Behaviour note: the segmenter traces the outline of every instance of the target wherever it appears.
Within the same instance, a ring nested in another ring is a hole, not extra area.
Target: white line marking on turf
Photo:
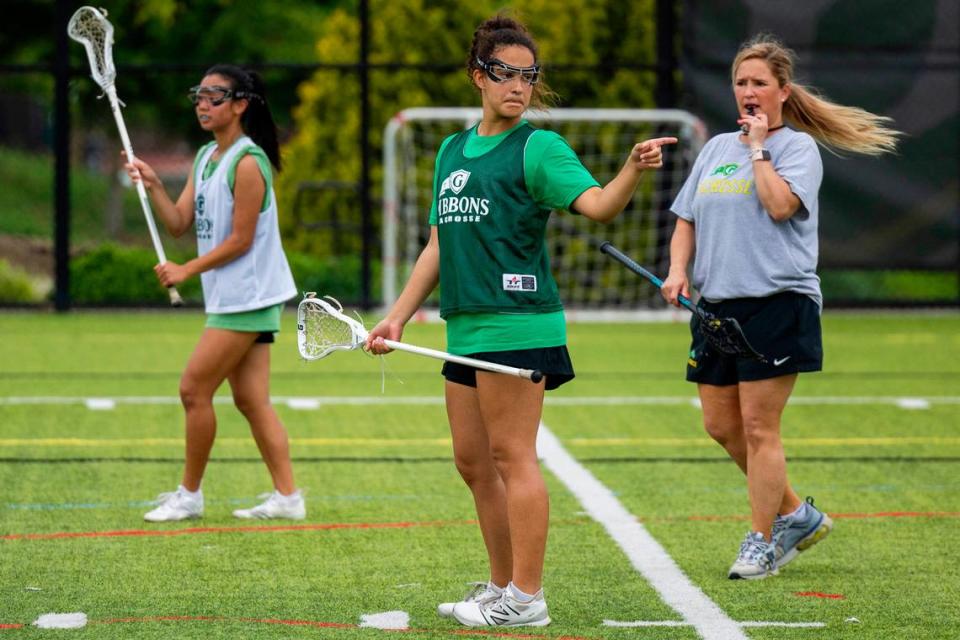
[[[110,398],[87,398],[85,402],[88,409],[93,410],[114,410],[117,402]]]
[[[605,626],[625,628],[630,627],[684,627],[691,626],[689,622],[673,621],[617,621],[604,619],[603,624]],[[741,627],[757,628],[763,627],[800,628],[822,628],[826,626],[826,623],[820,622],[786,622],[764,621],[745,621],[738,623]]]
[[[590,516],[602,526],[624,552],[632,564],[658,593],[665,603],[679,613],[686,622],[690,623],[704,640],[746,640],[745,636],[737,623],[730,618],[696,586],[691,582],[665,550],[647,531],[643,525],[620,503],[611,491],[570,455],[550,430],[541,422],[537,442],[538,453],[544,464],[554,475],[574,495]]]
[[[378,406],[410,405],[415,406],[444,405],[443,396],[421,396],[401,397],[379,396],[273,396],[272,401],[296,409],[317,409],[325,405],[352,406]],[[933,405],[960,405],[960,396],[937,396],[915,397],[887,396],[792,396],[788,404],[810,406],[833,405],[892,405],[907,409],[927,408]],[[130,405],[180,405],[180,398],[175,396],[127,396],[105,397],[63,396],[0,396],[0,405],[67,405],[82,404],[92,408],[114,408],[99,405],[106,403]],[[687,396],[572,396],[545,399],[546,406],[616,406],[659,405],[700,407],[699,398]],[[214,398],[215,404],[233,404],[230,396],[222,395]]]
[[[385,630],[401,630],[409,628],[409,614],[404,611],[389,611],[375,614],[362,614],[358,627],[367,627]]]
[[[910,410],[925,410],[930,408],[930,402],[923,398],[899,398],[896,403],[900,408]]]
[[[65,613],[61,614],[51,613],[40,615],[32,624],[38,628],[59,629],[80,628],[86,626],[87,622],[87,617],[85,613],[78,612],[76,613]]]

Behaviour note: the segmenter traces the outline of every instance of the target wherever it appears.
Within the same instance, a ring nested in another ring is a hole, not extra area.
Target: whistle
[[[741,131],[744,135],[749,133],[749,125],[745,123],[741,125]],[[746,108],[748,115],[753,116],[755,111],[754,105],[748,105]]]

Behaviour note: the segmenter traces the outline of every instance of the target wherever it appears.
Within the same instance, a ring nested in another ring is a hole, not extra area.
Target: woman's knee
[[[753,449],[760,448],[771,444],[775,444],[779,443],[780,436],[779,431],[779,421],[767,416],[758,414],[746,413],[743,417],[743,430],[748,446]]]
[[[722,446],[742,438],[743,430],[743,425],[738,421],[729,421],[709,419],[704,419],[704,425],[705,431],[714,440]]]
[[[186,378],[180,381],[179,392],[181,402],[185,409],[189,409],[212,404],[213,393],[205,389],[194,381]]]
[[[470,452],[466,454],[455,453],[454,460],[457,470],[461,477],[467,485],[472,487],[479,484],[499,481],[499,475],[489,454],[476,452]]]

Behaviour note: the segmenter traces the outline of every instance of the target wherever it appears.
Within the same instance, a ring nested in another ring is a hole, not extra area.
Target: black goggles
[[[478,58],[475,60],[479,66],[494,83],[509,82],[519,77],[526,83],[530,85],[535,85],[539,80],[541,70],[539,65],[535,64],[529,67],[518,67],[505,63],[498,59],[494,58],[486,62]]]
[[[262,100],[259,95],[250,92],[242,91],[236,91],[230,88],[216,85],[206,86],[197,85],[189,89],[188,94],[188,98],[192,104],[196,105],[203,101],[207,101],[213,106],[218,106],[231,99],[245,99]]]
[[[234,91],[229,88],[215,85],[211,86],[202,86],[198,85],[190,88],[188,92],[188,98],[192,104],[196,105],[203,101],[207,101],[213,106],[218,106],[235,97]]]

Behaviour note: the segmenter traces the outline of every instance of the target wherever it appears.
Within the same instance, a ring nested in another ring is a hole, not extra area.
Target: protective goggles
[[[499,83],[512,81],[518,77],[528,84],[535,85],[539,80],[540,70],[540,66],[536,64],[529,67],[518,67],[505,63],[498,59],[494,58],[485,62],[478,58],[475,60],[479,66],[493,82]]]
[[[202,86],[198,85],[190,88],[188,92],[188,98],[192,104],[196,105],[203,101],[207,101],[213,106],[218,106],[229,100],[240,96],[231,89],[226,87],[218,86]]]

